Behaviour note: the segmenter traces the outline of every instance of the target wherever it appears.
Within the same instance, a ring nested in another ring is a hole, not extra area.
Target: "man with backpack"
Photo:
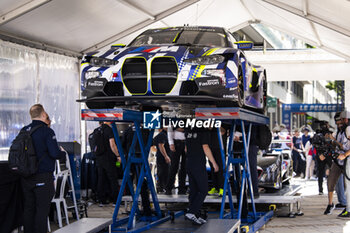
[[[21,143],[22,142],[30,137],[31,143],[25,145],[25,150],[30,150],[31,145],[33,147],[36,161],[37,161],[35,169],[27,174],[19,173],[22,177],[21,181],[24,199],[24,233],[42,233],[47,232],[47,217],[49,212],[51,201],[55,193],[54,184],[53,172],[55,168],[55,160],[59,159],[65,155],[65,153],[59,149],[54,131],[48,127],[49,117],[41,104],[36,104],[31,107],[29,112],[32,120],[32,123],[24,127],[13,143],[10,149],[9,161],[10,167],[13,171],[26,170],[27,168],[21,168],[18,170],[16,166],[12,166],[14,157],[20,157],[21,153],[16,153],[16,148],[20,147]],[[29,132],[24,140],[17,139],[27,132]]]
[[[119,188],[117,170],[116,165],[116,161],[121,162],[121,161],[115,141],[113,131],[110,125],[110,122],[100,122],[100,126],[94,130],[91,136],[89,136],[90,144],[92,148],[92,152],[95,153],[98,172],[98,181],[97,194],[99,201],[99,206],[102,207],[107,204],[106,185],[109,183],[111,191],[110,200],[114,205],[118,196]]]

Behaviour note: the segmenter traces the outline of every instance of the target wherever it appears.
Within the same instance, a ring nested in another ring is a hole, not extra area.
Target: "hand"
[[[58,147],[60,148],[60,150],[65,152],[65,150],[62,146]]]
[[[173,152],[177,151],[175,149],[175,148],[174,144],[171,144],[170,146],[170,150]]]
[[[338,157],[339,160],[343,160],[347,157],[343,154],[340,154]]]
[[[117,156],[117,161],[120,162],[121,162],[121,157],[119,156]]]
[[[219,170],[219,168],[216,162],[213,163],[214,172],[218,172]]]
[[[169,156],[166,156],[165,159],[166,163],[169,164],[171,163],[171,160]]]
[[[239,141],[239,136],[234,136],[234,141]]]
[[[319,157],[321,161],[325,160],[325,157],[322,153]]]

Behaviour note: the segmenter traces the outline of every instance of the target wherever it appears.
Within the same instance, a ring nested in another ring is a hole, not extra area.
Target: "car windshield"
[[[227,40],[224,33],[208,31],[183,30],[164,31],[158,30],[160,31],[147,31],[136,38],[129,46],[155,45],[167,44],[192,45],[199,45],[221,47],[227,47]]]

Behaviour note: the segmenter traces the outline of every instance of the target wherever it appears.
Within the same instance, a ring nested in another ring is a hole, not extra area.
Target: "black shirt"
[[[33,120],[32,123],[24,127],[23,129],[27,130],[38,125],[43,125],[39,128],[32,134],[32,139],[35,150],[37,156],[39,161],[40,161],[37,173],[45,173],[49,172],[52,173],[55,169],[55,160],[62,158],[65,154],[65,152],[61,151],[58,146],[55,134],[53,130],[47,126],[47,124],[39,120]]]
[[[117,157],[116,156],[111,149],[110,143],[109,141],[112,137],[114,140],[114,136],[113,131],[111,127],[105,124],[102,124],[102,132],[105,149],[105,151],[102,155],[98,156],[96,156],[97,163],[100,165],[105,166],[109,166],[114,165],[115,167],[115,162],[117,161]]]
[[[157,148],[157,152],[156,154],[157,160],[163,160],[165,161],[164,157],[160,150],[159,145],[160,144],[164,144],[165,149],[168,156],[170,156],[170,150],[167,135],[167,131],[163,130],[153,139],[153,143]]]
[[[198,167],[197,165],[201,166],[205,166],[206,162],[206,159],[203,147],[205,144],[209,145],[210,141],[210,133],[208,130],[202,129],[188,129],[190,130],[186,130],[185,134],[186,140],[187,154],[187,158],[191,165],[192,163],[194,167]]]
[[[210,130],[210,145],[209,145],[213,153],[214,150],[220,152],[220,146],[218,136],[217,128],[214,128]],[[224,151],[226,152],[227,136],[226,132],[225,134],[220,136],[222,137]]]

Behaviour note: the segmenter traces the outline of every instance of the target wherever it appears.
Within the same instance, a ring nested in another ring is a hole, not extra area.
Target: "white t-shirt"
[[[346,129],[344,134],[344,132],[342,133],[338,133],[338,135],[337,136],[337,132],[333,132],[332,135],[337,141],[343,145],[343,150],[346,151],[350,150],[350,140],[348,138],[350,138],[350,128],[348,125]],[[348,137],[347,139],[346,135],[348,135]]]

